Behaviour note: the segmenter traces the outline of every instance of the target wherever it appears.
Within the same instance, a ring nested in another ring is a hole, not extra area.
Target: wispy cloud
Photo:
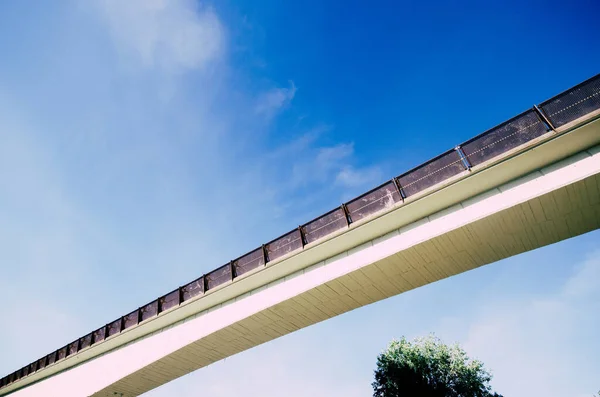
[[[161,67],[175,72],[202,68],[223,54],[226,41],[224,29],[219,19],[212,8],[206,7],[193,0],[133,0],[129,1],[109,0],[94,0],[105,20],[112,35],[120,50],[130,53],[147,67]]]
[[[355,150],[353,142],[324,145],[313,135],[306,135],[291,143],[288,148],[296,148],[295,153],[287,152],[290,173],[288,180],[288,187],[295,188],[325,184],[330,187],[337,183],[341,188],[353,187],[362,187],[366,185],[375,184],[376,180],[369,180],[370,176],[377,178],[380,173],[378,167],[360,168],[353,166]],[[296,144],[303,143],[301,150]],[[354,181],[352,177],[358,177]]]
[[[382,170],[378,167],[374,167],[356,168],[352,166],[347,166],[338,172],[335,179],[336,183],[342,186],[350,188],[363,187],[367,185],[373,185],[382,178]]]
[[[292,173],[290,181],[290,185],[294,187],[319,184],[332,179],[339,169],[343,167],[350,159],[354,151],[353,143],[341,143],[331,146],[314,146],[307,150],[303,158],[297,158],[293,160]]]
[[[269,119],[276,115],[280,111],[290,104],[296,94],[297,89],[293,81],[289,81],[289,87],[286,88],[282,87],[270,89],[260,94],[256,100],[255,111],[258,115],[261,115]]]
[[[269,193],[279,198],[273,208],[273,214],[299,214],[303,216],[291,218],[291,222],[303,222],[354,196],[367,188],[376,186],[380,182],[383,172],[379,165],[370,165],[364,168],[358,165],[353,141],[331,144],[329,136],[334,127],[326,125],[320,125],[306,131],[290,141],[269,152],[265,157],[261,173],[276,176],[278,183],[271,186]]]

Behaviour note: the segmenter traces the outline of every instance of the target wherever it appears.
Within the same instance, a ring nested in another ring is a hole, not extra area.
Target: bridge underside
[[[315,265],[309,267],[243,296],[195,316],[175,326],[149,336],[16,392],[15,396],[37,396],[42,395],[85,396],[136,396],[209,364],[299,329],[354,309],[481,266],[600,228],[600,151],[597,147],[472,198]]]

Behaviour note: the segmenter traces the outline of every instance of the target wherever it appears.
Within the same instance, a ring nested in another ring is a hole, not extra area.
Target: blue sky
[[[55,2],[0,1],[0,288],[3,298],[3,320],[0,327],[0,373],[5,374],[335,206],[345,200],[501,122],[600,71],[598,5],[595,1],[460,3],[317,1],[296,2],[228,0],[212,3],[189,0],[67,0]],[[448,342],[457,341],[493,370],[495,389],[508,396],[589,396],[599,389],[600,349],[597,339],[600,303],[599,231],[531,252],[365,307],[224,360],[150,392],[148,396],[197,396],[201,390],[212,396],[260,395],[265,396],[369,396],[376,355],[393,337],[414,337],[433,332]]]

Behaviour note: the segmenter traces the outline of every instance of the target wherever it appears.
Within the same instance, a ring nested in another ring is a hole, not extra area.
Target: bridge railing
[[[443,183],[475,167],[487,163],[512,150],[517,150],[533,140],[556,132],[564,132],[578,119],[600,110],[600,74],[548,100],[424,163],[347,202],[323,215],[285,234],[169,293],[119,318],[18,370],[0,379],[0,389],[93,346],[128,329],[173,309],[187,301],[199,298],[209,291],[227,284],[248,273],[264,267],[269,263],[302,250],[305,246],[316,242],[357,222],[365,220],[402,204],[405,200]]]

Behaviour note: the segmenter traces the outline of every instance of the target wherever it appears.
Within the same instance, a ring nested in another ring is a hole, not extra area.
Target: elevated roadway
[[[76,341],[3,379],[0,395],[29,396],[136,396],[206,365],[299,329],[382,299],[527,251],[582,234],[600,227],[600,104],[600,79],[597,77],[560,95],[441,156],[314,220],[272,242],[129,314]],[[525,137],[518,135],[537,126],[544,128]],[[297,244],[296,235],[302,240],[296,249],[282,249]]]

